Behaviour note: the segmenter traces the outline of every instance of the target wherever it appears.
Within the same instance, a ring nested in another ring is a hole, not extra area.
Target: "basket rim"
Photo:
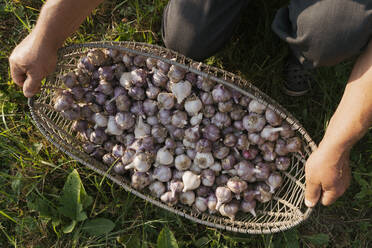
[[[291,124],[296,125],[296,130],[299,131],[308,144],[312,152],[316,149],[316,145],[296,118],[295,118],[278,103],[257,88],[250,82],[236,75],[215,67],[207,66],[212,69],[224,72],[231,75],[238,80],[250,85],[257,94],[253,94],[244,90],[244,88],[224,79],[208,74],[189,65],[197,63],[200,65],[205,65],[187,58],[180,54],[169,49],[160,46],[138,42],[113,42],[105,41],[103,42],[93,42],[80,44],[76,44],[61,48],[58,52],[59,61],[68,51],[80,48],[109,48],[121,50],[131,53],[161,60],[170,64],[178,66],[192,72],[228,86],[250,97],[259,101],[275,111],[286,114],[286,120]],[[225,225],[215,223],[192,216],[153,199],[132,188],[127,185],[116,176],[113,176],[89,163],[63,148],[54,138],[50,136],[40,120],[35,110],[35,101],[38,97],[34,96],[28,99],[28,103],[33,121],[35,125],[46,138],[50,142],[60,150],[84,165],[103,176],[108,178],[128,191],[143,199],[152,203],[159,207],[186,218],[198,223],[208,226],[234,232],[253,234],[269,234],[284,231],[297,225],[308,219],[314,208],[308,208],[302,213],[302,218],[289,224],[284,227],[270,228],[264,228],[260,230],[255,229],[253,230],[246,228],[236,228]],[[188,61],[189,66],[179,63],[176,61],[141,51],[135,50],[135,46],[144,46],[164,50],[181,57]],[[269,99],[272,103],[268,103],[265,99]],[[126,46],[133,46],[133,49]]]

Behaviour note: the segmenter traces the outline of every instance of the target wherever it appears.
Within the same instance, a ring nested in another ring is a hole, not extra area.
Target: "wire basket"
[[[40,96],[29,98],[30,111],[35,124],[42,134],[56,147],[85,166],[108,178],[133,194],[157,206],[198,223],[208,226],[234,232],[254,234],[265,234],[274,233],[286,230],[297,225],[308,218],[313,210],[304,205],[305,176],[304,167],[307,158],[317,147],[305,130],[294,117],[276,102],[250,83],[236,75],[217,68],[196,62],[174,51],[154,45],[134,42],[100,42],[94,43],[78,44],[63,48],[59,52],[59,58],[55,72],[47,77],[46,82],[41,88]],[[64,118],[53,109],[52,102],[53,92],[63,87],[59,76],[75,68],[80,57],[84,55],[92,48],[108,48],[120,50],[131,54],[154,58],[182,68],[188,71],[222,84],[234,89],[245,95],[257,100],[278,113],[296,132],[297,136],[302,137],[303,147],[301,153],[291,153],[291,165],[288,171],[282,172],[284,176],[283,184],[275,193],[272,200],[266,203],[257,205],[256,210],[257,216],[239,213],[234,221],[222,216],[198,212],[191,208],[183,205],[169,206],[163,203],[146,192],[138,191],[131,187],[129,178],[117,175],[109,170],[104,164],[85,153],[82,148],[82,141],[75,136],[71,130],[72,122]]]

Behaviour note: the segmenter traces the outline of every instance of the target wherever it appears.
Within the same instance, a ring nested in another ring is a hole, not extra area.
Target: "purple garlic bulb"
[[[181,193],[184,187],[183,182],[180,180],[176,180],[174,179],[169,182],[168,183],[168,191],[169,189],[172,193],[172,196],[175,197],[176,195],[176,193]]]
[[[255,169],[254,170],[255,176],[257,180],[266,180],[269,176],[271,171],[270,170],[270,166],[266,163],[262,163],[262,162],[257,164]]]
[[[240,208],[243,212],[248,213],[248,212],[252,214],[255,218],[257,216],[255,210],[256,205],[256,201],[254,200],[250,201],[242,201],[240,207]]]
[[[232,199],[232,193],[229,188],[221,186],[216,188],[215,194],[217,198],[217,202],[216,209],[218,210],[223,203],[226,203],[231,201]]]
[[[219,128],[215,125],[214,124],[210,124],[210,125],[204,127],[202,130],[203,137],[213,142],[217,141],[220,137],[220,132]]]
[[[216,207],[217,203],[217,198],[214,193],[210,194],[207,198],[207,204],[209,211],[210,214],[216,213],[217,211]]]
[[[229,90],[224,86],[221,84],[217,84],[212,91],[212,96],[215,103],[223,102],[227,101],[231,99],[231,94]]]
[[[196,196],[195,202],[193,206],[193,208],[197,210],[199,212],[204,212],[208,209],[207,200],[206,198],[198,196],[197,198]]]
[[[162,194],[163,195],[166,190],[166,188],[162,182],[158,181],[155,181],[149,185],[149,189],[152,195],[158,198],[160,198]]]
[[[276,189],[280,187],[283,181],[283,179],[281,175],[277,172],[272,172],[269,177],[265,180],[266,184],[269,185],[270,189],[270,193],[274,193]]]
[[[180,202],[185,205],[192,206],[195,201],[195,193],[192,191],[188,191],[186,192],[181,192],[179,196]]]
[[[266,106],[265,105],[261,103],[256,100],[251,100],[253,101],[250,101],[248,108],[249,112],[252,113],[263,114],[266,109]]]
[[[300,152],[302,144],[301,139],[298,137],[293,137],[287,140],[287,143],[286,147],[288,152]]]
[[[230,178],[227,183],[227,187],[233,192],[238,200],[240,200],[240,194],[247,189],[248,186],[246,182],[242,180],[238,177],[232,177],[234,178]]]
[[[192,161],[191,160],[187,155],[183,154],[176,156],[175,159],[174,164],[176,169],[181,171],[188,170],[191,166]]]
[[[279,170],[284,171],[288,169],[291,163],[291,162],[290,158],[282,156],[283,157],[277,157],[275,161],[276,168]]]
[[[131,186],[136,189],[138,190],[142,190],[143,189],[151,183],[151,179],[149,174],[145,172],[136,172],[132,175],[131,180]]]
[[[161,195],[160,200],[167,204],[172,206],[176,204],[177,204],[178,200],[177,196],[173,196],[172,192],[168,191]]]
[[[283,130],[283,128],[281,127],[275,128],[269,125],[268,125],[264,127],[261,132],[261,137],[266,140],[274,142],[275,141],[279,138],[279,132]]]
[[[251,133],[256,132],[260,132],[264,127],[266,123],[266,122],[265,118],[261,115],[255,113],[251,113],[251,114],[244,116],[243,121],[243,125],[246,130]]]
[[[170,181],[172,177],[172,173],[170,168],[166,166],[162,165],[159,165],[159,166],[155,168],[152,175],[154,179],[158,179],[157,180],[162,182],[166,182]]]
[[[201,172],[201,183],[205,186],[206,186],[210,187],[214,185],[215,177],[215,175],[214,171],[210,170],[211,169],[206,169]]]
[[[168,74],[167,74],[169,78],[172,82],[176,83],[183,79],[186,73],[186,72],[183,68],[177,67],[173,65],[169,68]]]
[[[237,201],[231,201],[233,202],[226,203],[222,205],[221,206],[218,210],[219,210],[220,214],[223,216],[229,217],[232,221],[235,219],[235,216],[239,209],[239,205]]]
[[[277,127],[275,126],[280,126],[282,122],[282,119],[278,113],[277,113],[273,110],[269,108],[267,108],[265,113],[265,117],[268,123],[272,126]]]

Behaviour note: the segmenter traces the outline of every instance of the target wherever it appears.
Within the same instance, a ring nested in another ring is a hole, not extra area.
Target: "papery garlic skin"
[[[175,97],[176,97],[178,105],[179,103],[180,105],[183,101],[185,99],[191,94],[192,86],[190,82],[186,81],[180,81],[177,83],[173,83],[171,86],[171,90]]]
[[[149,189],[152,195],[153,195],[158,198],[160,198],[162,194],[166,191],[166,188],[162,182],[158,181],[155,181],[149,185]]]
[[[200,99],[199,98],[194,96],[189,99],[186,100],[184,106],[184,107],[186,111],[190,116],[194,116],[198,114],[201,109],[202,109],[203,105]]]
[[[171,165],[169,164],[173,163],[174,158],[171,152],[165,147],[158,149],[158,151],[156,157],[156,162],[163,165]]]
[[[188,170],[191,166],[192,162],[190,158],[186,155],[185,154],[181,154],[181,155],[176,156],[175,161],[175,165],[176,169],[181,170],[181,171]]]
[[[192,191],[186,191],[188,192],[183,192],[179,195],[179,199],[181,203],[185,205],[192,206],[192,205],[195,201],[195,193]]]
[[[214,163],[214,159],[212,153],[201,153],[197,152],[195,157],[194,160],[194,164],[198,166],[199,168],[204,169],[205,169],[213,165]]]
[[[198,188],[200,186],[201,182],[200,176],[193,173],[194,172],[189,171],[185,171],[183,175],[182,176],[182,180],[184,184],[184,187],[183,192],[185,192],[189,190],[194,190]]]

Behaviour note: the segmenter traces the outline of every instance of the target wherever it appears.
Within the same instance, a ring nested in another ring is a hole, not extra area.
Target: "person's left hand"
[[[320,203],[326,206],[331,204],[344,193],[350,184],[351,176],[349,165],[349,158],[350,150],[348,149],[344,150],[344,151],[324,145],[320,144],[317,150],[311,154],[306,163],[305,168],[306,183],[305,198],[305,204],[309,207],[314,207],[320,198]]]

